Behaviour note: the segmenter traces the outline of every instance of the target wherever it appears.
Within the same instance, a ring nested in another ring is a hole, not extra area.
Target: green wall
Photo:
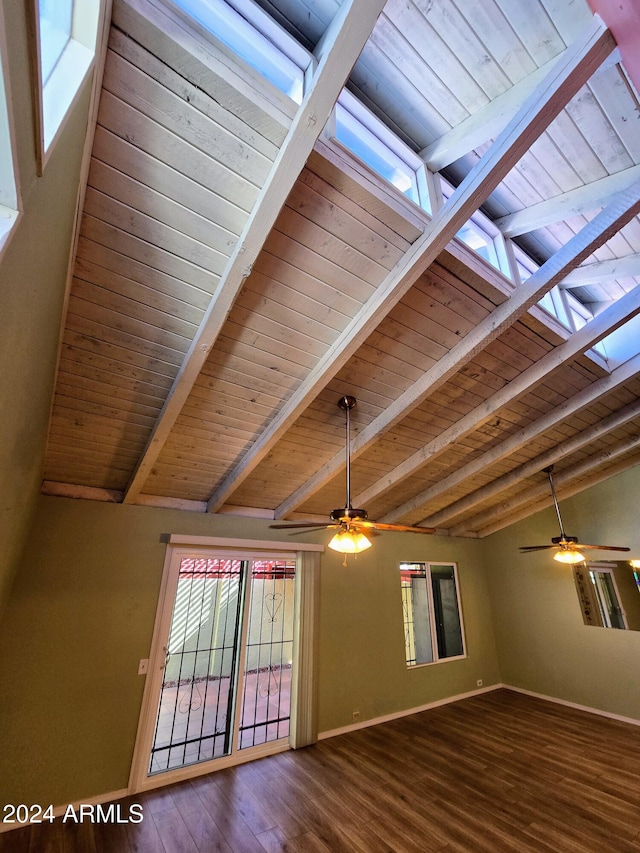
[[[7,802],[33,802],[62,804],[127,787],[144,681],[137,673],[139,659],[148,657],[168,535],[174,533],[282,540],[282,532],[270,530],[266,522],[221,516],[41,496],[36,518],[0,629],[0,730],[4,734],[0,763],[0,799]],[[387,533],[376,540],[373,548],[344,567],[338,554],[322,557],[321,583],[319,731],[350,725],[357,709],[362,721],[475,689],[478,677],[487,685],[500,681],[488,602],[477,542]],[[406,671],[400,588],[397,567],[400,560],[458,560],[469,659]]]
[[[42,467],[53,385],[62,311],[84,140],[86,132],[90,87],[88,82],[72,111],[41,178],[36,177],[36,156],[26,19],[27,3],[3,3],[0,12],[5,22],[7,79],[12,95],[10,106],[15,128],[15,146],[22,215],[0,259],[0,316],[2,324],[0,347],[0,479],[2,485],[2,503],[0,509],[0,616],[35,507],[42,477]]]
[[[552,507],[483,540],[482,545],[492,603],[502,679],[506,684],[635,719],[640,719],[640,633],[584,625],[571,570],[553,560],[547,551],[520,555],[518,545],[545,544],[559,532],[555,512]],[[625,545],[633,549],[630,556],[640,556],[640,529],[637,518],[640,499],[640,468],[635,467],[574,497],[561,502],[560,507],[566,532],[584,542]],[[613,552],[596,552],[598,559],[620,556]]]

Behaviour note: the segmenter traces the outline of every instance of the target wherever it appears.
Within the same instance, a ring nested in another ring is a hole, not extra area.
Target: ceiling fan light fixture
[[[640,569],[640,559],[631,559],[629,562],[631,567],[635,569]]]
[[[584,554],[577,550],[569,548],[562,548],[553,555],[553,559],[559,562],[567,564],[576,564],[585,560]]]
[[[337,532],[329,542],[328,547],[335,551],[345,554],[357,554],[371,547],[371,543],[364,533],[360,531],[348,529],[344,529]]]

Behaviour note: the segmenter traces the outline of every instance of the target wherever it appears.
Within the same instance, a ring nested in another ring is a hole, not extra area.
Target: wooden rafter
[[[622,258],[595,262],[578,267],[570,272],[560,284],[560,287],[568,289],[577,287],[597,285],[607,280],[619,279],[640,276],[640,254],[633,254]]]
[[[633,435],[608,448],[600,453],[590,457],[569,469],[554,474],[554,484],[562,490],[558,495],[558,499],[564,499],[591,487],[617,473],[637,463],[637,454],[630,460],[621,460],[614,468],[601,471],[602,466],[622,455],[628,454],[640,448],[640,435]],[[488,513],[471,520],[469,527],[483,537],[502,529],[532,514],[531,505],[537,497],[549,492],[548,482],[528,489]],[[536,512],[552,504],[552,497],[544,500],[536,502],[533,511]],[[591,476],[572,486],[568,484],[575,478],[584,477],[587,473]],[[482,528],[471,528],[476,521],[483,524]]]
[[[513,117],[524,100],[530,96],[556,62],[555,58],[533,72],[480,109],[422,150],[419,155],[431,171],[440,171],[471,151],[497,136]]]
[[[384,0],[347,0],[340,8],[319,45],[316,58],[318,62],[311,83],[240,237],[153,429],[149,440],[126,490],[124,502],[134,502],[141,491],[181,411],[233,305],[294,183],[308,158],[317,137],[327,121],[347,76],[360,53],[384,4]]]
[[[515,237],[572,217],[588,213],[605,206],[622,190],[640,179],[640,166],[632,166],[625,170],[608,176],[580,187],[548,200],[495,220],[495,224],[502,232],[504,236]]]
[[[419,156],[424,160],[429,169],[435,172],[444,169],[457,160],[498,135],[516,113],[522,103],[536,88],[558,59],[554,58],[522,79],[419,152]],[[614,62],[620,61],[617,49],[603,64],[597,73]]]
[[[613,431],[640,416],[640,401],[636,401],[545,452],[451,504],[423,520],[424,525],[437,527],[448,526],[458,516],[471,510],[476,506],[494,497],[509,488]],[[449,528],[450,535],[460,535],[466,531],[468,526],[466,521]]]
[[[571,361],[578,355],[586,351],[608,334],[640,312],[640,289],[636,288],[617,301],[563,343],[533,364],[514,379],[422,448],[375,483],[365,492],[357,496],[356,501],[365,506],[386,491],[413,474],[423,466],[433,461],[455,443],[479,428],[493,417],[498,411],[531,391],[554,371]]]
[[[595,382],[531,424],[428,489],[424,490],[383,519],[387,521],[404,516],[438,497],[447,490],[459,485],[499,461],[516,452],[547,430],[552,428],[564,420],[624,384],[637,375],[640,370],[640,356],[636,356],[617,368],[610,374]]]
[[[460,228],[478,208],[529,148],[533,139],[537,138],[616,46],[599,17],[595,16],[588,30],[563,54],[480,161],[436,214],[425,230],[382,282],[374,294],[353,319],[243,458],[216,489],[209,502],[210,512],[219,509],[234,491],[249,475],[326,384],[346,363],[377,325],[442,251]],[[513,321],[508,305],[504,313],[504,327]],[[540,297],[535,293],[521,310],[525,311]],[[468,358],[485,345],[484,341],[476,350],[472,344]],[[450,375],[457,370],[457,366],[451,369]]]

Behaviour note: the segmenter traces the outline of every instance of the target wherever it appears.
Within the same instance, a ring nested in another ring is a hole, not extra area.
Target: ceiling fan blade
[[[289,533],[290,536],[304,535],[304,534],[315,531],[320,528],[305,528],[307,529],[294,530]],[[329,530],[336,530],[341,526],[337,525],[326,525],[324,529]]]
[[[573,546],[578,550],[585,549],[606,550],[610,550],[626,552],[630,551],[629,547],[620,546],[596,545],[579,543]]]
[[[435,534],[435,528],[419,527],[399,524],[364,521],[355,521],[354,524],[360,527],[369,528],[375,530],[402,532],[411,532],[425,534]]]
[[[270,528],[281,529],[289,529],[304,528],[308,529],[327,528],[333,527],[336,525],[330,525],[325,522],[308,522],[306,523],[278,523],[269,525]]]
[[[521,552],[529,552],[550,549],[557,548],[560,546],[554,545],[539,545],[537,546],[521,546],[520,549]]]

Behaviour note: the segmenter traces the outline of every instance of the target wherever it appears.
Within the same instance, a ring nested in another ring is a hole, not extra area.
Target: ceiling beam
[[[640,181],[588,224],[529,278],[514,291],[507,302],[501,304],[401,395],[379,416],[360,432],[351,444],[352,459],[357,458],[383,434],[403,419],[521,316],[573,266],[592,253],[640,210]],[[365,505],[447,449],[451,444],[489,419],[497,410],[541,381],[547,373],[586,349],[640,310],[640,292],[634,291],[599,315],[597,325],[592,321],[512,382],[379,480],[355,499]],[[276,509],[276,517],[282,518],[302,503],[344,467],[344,455],[340,452]],[[394,512],[385,519],[401,517]]]
[[[570,272],[560,283],[560,287],[565,289],[586,286],[596,285],[608,280],[630,278],[640,276],[640,253],[619,258],[601,261],[578,267]]]
[[[373,295],[343,331],[245,456],[218,487],[209,501],[210,511],[216,511],[255,468],[309,404],[351,357],[386,315],[437,257],[459,230],[527,151],[533,140],[539,136],[612,51],[616,45],[599,18],[595,15],[590,25],[580,38],[568,48],[483,157],[469,173],[440,210],[435,214],[423,233],[412,245],[380,284]],[[522,308],[523,312],[540,297],[536,292]],[[503,321],[507,325],[513,321],[507,307]],[[474,339],[472,331],[464,340]],[[449,375],[460,369],[456,364]]]
[[[441,136],[418,154],[433,173],[439,171],[498,135],[513,117],[524,100],[529,97],[556,62],[554,58],[527,76],[500,95],[479,109],[459,124]]]
[[[553,480],[560,501],[587,489],[636,463],[636,459],[621,461],[613,472],[610,467],[603,472],[598,473],[598,469],[615,458],[640,448],[640,434],[630,436],[596,455],[589,457],[572,468],[553,474]],[[552,497],[532,505],[536,498],[549,492],[549,485],[547,481],[537,486],[527,488],[510,500],[493,509],[492,516],[493,521],[478,531],[478,535],[482,538],[527,517],[553,503]],[[594,476],[571,487],[566,485],[572,480],[590,473]],[[519,512],[518,507],[524,507]]]
[[[591,212],[608,205],[619,192],[640,179],[640,165],[636,165],[560,195],[495,220],[495,224],[501,231],[505,237],[515,237],[572,217]]]
[[[599,315],[508,383],[391,471],[386,474],[365,492],[357,496],[356,503],[364,506],[386,491],[413,474],[426,464],[431,463],[455,443],[487,423],[498,411],[531,391],[557,369],[571,361],[640,312],[640,288],[636,288],[610,306]]]
[[[552,428],[585,407],[594,403],[600,398],[626,383],[640,372],[640,354],[626,362],[606,376],[600,379],[521,430],[462,467],[447,477],[417,495],[393,513],[393,517],[399,517],[413,511],[439,497],[448,490],[477,475],[502,459],[516,452],[547,430]],[[385,517],[386,522],[390,517]]]
[[[452,520],[522,481],[564,458],[640,416],[640,399],[614,413],[570,438],[556,445],[545,452],[470,493],[423,520],[424,525],[443,527],[449,525]],[[463,535],[467,530],[468,522],[464,521],[448,529],[451,536]]]
[[[535,89],[557,60],[557,56],[522,79],[482,107],[420,151],[419,155],[431,171],[438,172],[465,155],[495,138],[515,114],[522,103]],[[615,50],[603,63],[597,73],[612,64],[620,61],[619,51]]]
[[[274,223],[309,155],[319,134],[327,121],[350,70],[360,54],[384,5],[384,0],[344,0],[318,46],[317,64],[310,86],[291,124],[290,128],[229,261],[154,427],[149,440],[126,490],[124,503],[134,502],[141,491],[199,375],[238,295]]]

